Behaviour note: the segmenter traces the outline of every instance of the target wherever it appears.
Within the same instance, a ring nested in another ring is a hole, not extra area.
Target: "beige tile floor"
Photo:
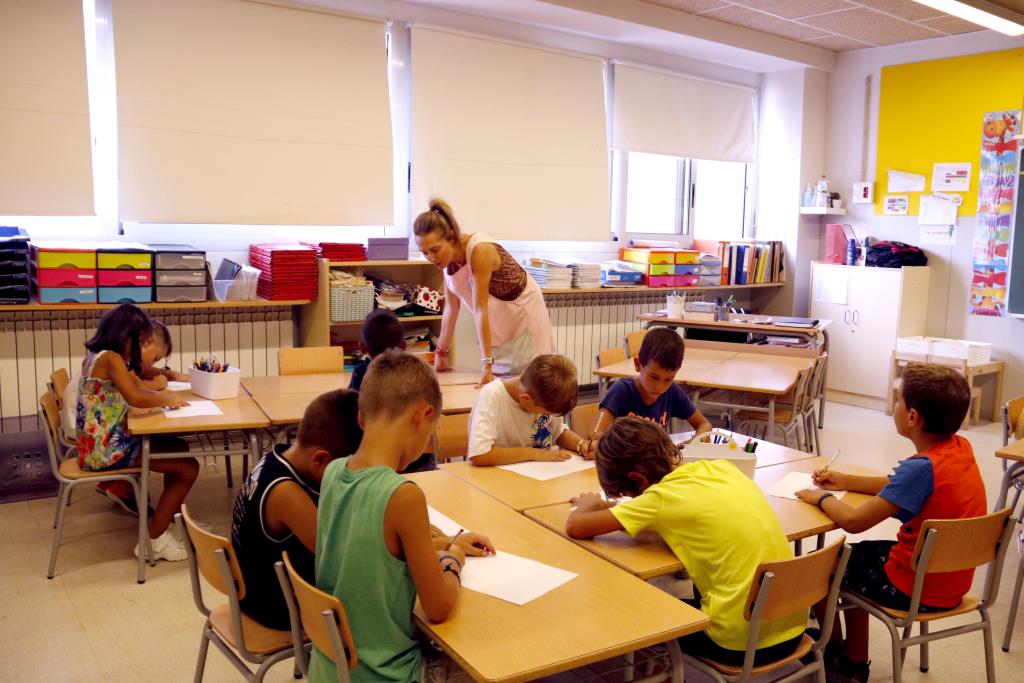
[[[193,605],[185,563],[160,563],[148,571],[145,585],[135,583],[135,519],[115,510],[110,503],[83,486],[69,510],[55,578],[47,581],[45,574],[51,540],[54,499],[0,505],[0,635],[4,653],[0,658],[0,681],[187,681],[192,677],[202,619]],[[827,408],[827,427],[822,434],[822,450],[843,449],[841,460],[886,470],[910,452],[910,444],[895,434],[890,418],[878,412],[830,403]],[[973,634],[932,646],[930,674],[917,671],[917,653],[911,653],[903,674],[906,681],[983,681],[984,669],[981,634]],[[997,675],[1000,681],[1018,681],[1024,668],[1024,618],[1019,619],[1013,650],[1008,655],[999,650],[1018,554],[1012,549],[1003,575],[1003,590],[992,612],[995,626]],[[233,491],[225,487],[222,464],[219,472],[205,472],[187,499],[197,518],[209,520],[220,534],[228,532]],[[997,424],[983,424],[965,433],[974,445],[992,504],[1002,469],[991,453],[1000,444]],[[892,672],[884,630],[872,623],[872,681],[890,681]],[[217,650],[210,648],[205,681],[233,681],[241,678]],[[272,668],[268,681],[292,681],[290,662]],[[896,526],[888,525],[863,536],[893,537]],[[980,591],[984,575],[976,575],[975,590]]]

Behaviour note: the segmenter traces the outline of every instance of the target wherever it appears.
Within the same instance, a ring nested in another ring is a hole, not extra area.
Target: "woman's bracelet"
[[[494,361],[494,357],[492,356],[487,356],[489,357],[485,357],[481,358],[481,365],[492,365],[493,367]]]
[[[461,570],[462,564],[454,555],[448,554],[444,554],[439,557],[438,561],[442,563],[447,559],[452,560]]]
[[[448,349],[444,349],[438,346],[435,350],[435,354],[443,358],[446,358],[450,355]]]
[[[826,493],[821,496],[818,500],[816,504],[819,509],[823,511],[823,500],[836,497],[831,493]]]

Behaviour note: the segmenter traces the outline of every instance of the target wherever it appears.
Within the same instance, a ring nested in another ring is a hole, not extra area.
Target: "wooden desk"
[[[966,368],[966,378],[970,389],[974,387],[974,378],[980,376],[987,374],[996,374],[995,378],[994,397],[991,418],[992,422],[1000,422],[1000,411],[1002,407],[1001,397],[1004,371],[1004,361],[991,360],[983,363],[969,363]]]
[[[351,378],[351,372],[343,373],[323,373],[296,375],[255,377],[243,378],[240,383],[250,395],[282,393],[305,393],[314,392],[318,394],[340,388],[348,388]],[[460,385],[475,385],[479,378],[479,373],[464,371],[454,371],[436,374],[441,387]]]
[[[128,416],[128,433],[142,437],[140,465],[142,470],[140,480],[140,500],[148,501],[150,464],[153,459],[164,458],[187,457],[196,453],[151,453],[151,436],[156,435],[168,435],[201,432],[242,431],[245,435],[245,446],[240,450],[232,448],[217,451],[214,455],[223,456],[240,454],[251,456],[254,463],[261,457],[257,435],[258,430],[269,426],[270,422],[252,398],[243,394],[236,398],[214,401],[224,414],[220,415],[170,418],[161,412],[144,416]],[[149,549],[148,520],[148,510],[146,505],[139,505],[139,549]],[[138,583],[144,583],[147,552],[140,552],[138,559]],[[204,400],[188,391],[177,392],[190,400]]]
[[[429,504],[457,522],[489,536],[497,548],[577,573],[578,577],[525,605],[517,606],[471,590],[462,591],[454,614],[443,624],[431,624],[418,606],[415,613],[416,623],[477,681],[523,681],[532,680],[663,642],[706,628],[711,622],[702,612],[626,573],[533,522],[461,480],[441,471],[406,475],[423,489]]]
[[[993,510],[997,511],[1005,507],[1008,491],[1013,485],[1013,480],[1024,473],[1024,440],[1017,440],[995,451],[995,456],[1005,460],[1005,468],[1002,478],[999,495]]]

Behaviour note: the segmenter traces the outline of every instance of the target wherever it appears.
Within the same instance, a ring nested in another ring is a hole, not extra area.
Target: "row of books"
[[[601,269],[600,264],[583,262],[573,258],[569,258],[558,260],[553,259],[531,258],[525,262],[524,267],[542,289],[564,289],[595,288],[601,286]]]
[[[698,241],[696,245],[703,251],[717,256],[721,261],[721,275],[718,284],[729,285],[761,284],[785,281],[784,262],[784,245],[780,240],[770,241],[736,241],[710,242]]]

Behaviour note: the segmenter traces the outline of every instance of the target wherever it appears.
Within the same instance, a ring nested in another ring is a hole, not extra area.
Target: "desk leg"
[[[992,511],[997,511],[1005,507],[1009,489],[1013,486],[1013,479],[1024,470],[1024,462],[1012,462],[1003,473],[998,497],[995,505]]]
[[[768,424],[766,434],[766,440],[772,441],[771,437],[773,436],[775,425],[775,402],[776,398],[775,395],[771,395],[769,399],[768,414]],[[788,435],[783,439],[787,442],[786,444],[788,447]]]
[[[137,502],[138,513],[138,573],[137,580],[139,584],[145,583],[145,565],[150,551],[149,544],[148,519],[148,488],[150,461],[150,438],[147,434],[142,437],[141,454],[140,498]]]
[[[994,399],[992,413],[992,422],[997,422],[1001,421],[1001,407],[1002,409],[1001,399],[1004,369],[1001,365],[995,373]]]
[[[802,539],[797,539],[793,541],[794,547],[794,555],[798,557],[802,555]]]
[[[831,353],[826,361],[822,376],[821,395],[819,400],[818,421],[818,429],[824,428],[823,419],[824,421],[825,400],[827,383],[828,366],[831,361]],[[827,328],[820,331],[823,338],[823,348],[826,353],[829,349],[829,342]]]
[[[817,535],[817,539],[816,550],[823,550],[825,543],[825,533],[821,533]]]

